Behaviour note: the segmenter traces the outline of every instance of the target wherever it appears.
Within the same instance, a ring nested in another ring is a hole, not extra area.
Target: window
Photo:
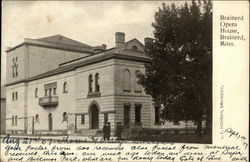
[[[96,73],[95,76],[95,92],[99,92],[100,91],[99,80],[99,73]]]
[[[81,114],[81,123],[82,125],[85,124],[85,115],[83,114]]]
[[[45,96],[49,96],[56,95],[57,94],[56,90],[57,86],[57,82],[53,82],[51,83],[45,84],[44,87],[45,92]]]
[[[53,95],[54,95],[58,94],[56,92],[56,88],[53,88]]]
[[[17,126],[17,119],[18,119],[16,114],[15,119],[15,126]]]
[[[63,87],[63,93],[67,93],[68,91],[67,82],[64,82]]]
[[[16,117],[12,116],[12,126],[16,125],[15,124],[15,119],[14,118]]]
[[[13,101],[18,99],[18,92],[12,92],[12,99]]]
[[[135,123],[141,123],[141,105],[140,104],[136,104],[135,107]]]
[[[133,50],[137,51],[138,50],[137,46],[133,46],[132,49]]]
[[[139,79],[140,78],[138,78],[141,73],[138,69],[135,73],[136,77],[135,75],[135,93],[141,93],[142,92],[141,87],[142,86],[138,83]]]
[[[68,113],[64,112],[62,118],[62,122],[67,121],[67,114]]]
[[[15,66],[12,66],[12,77],[15,77]]]
[[[155,108],[155,123],[156,125],[160,124],[160,108],[161,107],[157,106]]]
[[[16,65],[16,72],[15,70],[16,74],[16,78],[18,75],[18,65]]]
[[[12,72],[12,77],[17,77],[18,75],[18,67],[17,60],[18,62],[17,57],[16,57],[14,58],[13,59]]]
[[[92,88],[93,78],[91,73],[89,76],[89,92],[92,92]]]
[[[130,123],[130,104],[126,104],[125,106],[124,104],[124,125],[125,127],[129,127]]]
[[[108,122],[108,113],[104,113],[104,123],[107,124]]]
[[[35,116],[35,123],[39,123],[37,124],[41,123],[39,121],[39,115],[37,113]]]
[[[123,82],[123,91],[126,92],[130,92],[130,72],[127,68],[125,71],[124,69],[124,73],[123,77],[124,75]]]
[[[15,92],[15,100],[19,99],[18,98],[18,92]]]
[[[39,97],[38,96],[38,88],[36,88],[35,91],[35,98]]]

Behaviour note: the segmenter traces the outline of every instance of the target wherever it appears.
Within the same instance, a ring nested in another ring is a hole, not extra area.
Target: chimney
[[[144,40],[144,43],[145,47],[146,47],[151,44],[153,43],[153,38],[146,37]]]
[[[107,45],[106,44],[102,44],[102,47],[104,51],[107,49]]]
[[[105,51],[107,46],[104,44],[100,45],[102,46],[95,46],[93,49],[93,50],[95,53],[99,53]]]
[[[115,34],[115,38],[116,48],[125,48],[125,33],[120,32],[116,32]]]

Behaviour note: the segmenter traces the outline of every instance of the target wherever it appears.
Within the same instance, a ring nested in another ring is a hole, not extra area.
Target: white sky
[[[154,20],[154,14],[164,1],[138,1],[134,2],[130,1],[91,1],[60,1],[62,2],[52,1],[3,1],[2,4],[2,45],[1,56],[2,60],[1,69],[2,84],[5,84],[5,70],[6,64],[5,51],[7,47],[11,47],[23,42],[23,38],[33,38],[35,39],[60,34],[70,38],[94,46],[96,45],[107,44],[108,49],[114,46],[115,36],[115,32],[119,31],[126,33],[126,41],[136,38],[143,43],[144,37],[152,37],[153,29],[151,25]],[[176,5],[184,4],[184,1],[177,1]],[[170,4],[169,0],[166,4]]]

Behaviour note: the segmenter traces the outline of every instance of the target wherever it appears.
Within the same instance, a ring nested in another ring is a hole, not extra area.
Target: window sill
[[[89,98],[100,97],[101,95],[101,93],[99,92],[89,92],[87,96],[87,98]]]
[[[131,92],[131,90],[123,90],[123,92]]]

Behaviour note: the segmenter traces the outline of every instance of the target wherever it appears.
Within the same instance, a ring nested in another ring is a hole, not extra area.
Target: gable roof
[[[51,42],[59,44],[65,44],[73,46],[77,46],[87,48],[92,48],[92,46],[82,43],[66,37],[59,34],[57,35],[52,36],[36,39],[36,40],[48,42]]]
[[[36,39],[24,38],[24,42],[13,47],[7,49],[6,52],[9,52],[25,44],[30,45],[46,47],[60,49],[72,51],[88,53],[90,54],[94,53],[93,51],[93,47],[89,45],[76,41],[61,35],[55,35],[53,36]]]
[[[145,47],[140,41],[135,38],[133,39],[132,39],[126,42],[125,44],[128,44],[132,42],[137,42],[144,50],[145,48]]]

